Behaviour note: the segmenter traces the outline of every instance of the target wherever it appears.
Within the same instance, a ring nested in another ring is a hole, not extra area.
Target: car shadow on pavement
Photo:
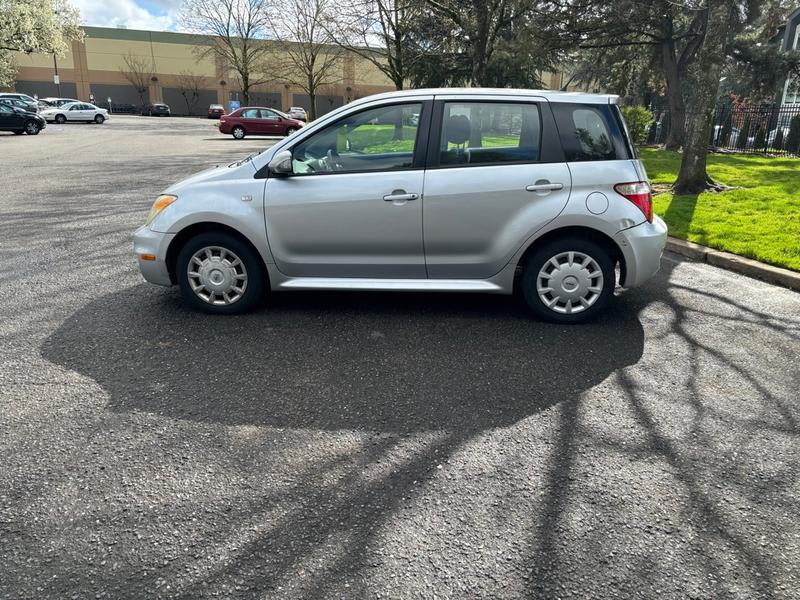
[[[290,293],[274,295],[264,310],[231,319],[207,316],[185,309],[176,291],[138,285],[98,299],[68,318],[42,345],[44,358],[94,380],[109,394],[108,409],[120,413],[142,412],[208,424],[263,426],[279,431],[331,433],[333,439],[355,431],[362,441],[353,450],[296,465],[291,489],[265,488],[258,498],[243,497],[231,506],[214,508],[225,514],[204,544],[237,537],[245,523],[257,523],[261,529],[237,550],[237,560],[214,563],[201,582],[181,582],[183,566],[196,563],[189,555],[174,563],[176,571],[160,570],[178,597],[193,598],[245,577],[250,590],[292,597],[327,597],[360,579],[378,528],[397,516],[405,499],[423,482],[434,480],[445,462],[483,431],[508,426],[562,402],[573,405],[583,392],[641,358],[644,345],[638,294],[623,295],[599,321],[583,326],[557,326],[535,321],[517,298],[483,295],[343,293]],[[270,434],[262,434],[249,451],[240,475],[261,472],[275,457]],[[142,581],[132,565],[132,572],[105,573],[109,586]],[[313,559],[325,547],[326,568],[306,570],[297,578],[298,565]],[[266,517],[285,504],[293,507],[277,519]],[[353,597],[366,596],[367,588],[350,588]],[[348,542],[332,548],[331,540],[344,535]],[[182,444],[170,434],[161,444]],[[289,584],[297,594],[278,591]]]
[[[174,290],[161,291],[142,284],[96,300],[66,320],[41,348],[45,359],[94,379],[110,396],[110,411],[146,411],[176,418],[231,424],[404,433],[431,430],[470,432],[509,425],[529,415],[575,397],[623,367],[637,363],[643,351],[644,337],[635,300],[619,299],[599,321],[583,326],[558,326],[535,321],[516,298],[470,295],[350,293],[290,293],[273,295],[265,309],[252,314],[229,318],[212,317],[185,309]]]

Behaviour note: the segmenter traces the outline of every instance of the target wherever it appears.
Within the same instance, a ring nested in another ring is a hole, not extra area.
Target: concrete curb
[[[786,269],[769,265],[764,263],[676,238],[668,237],[665,250],[702,262],[745,275],[800,292],[800,273]]]

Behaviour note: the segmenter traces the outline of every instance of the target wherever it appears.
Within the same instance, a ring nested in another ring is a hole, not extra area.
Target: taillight
[[[637,182],[619,183],[614,186],[614,190],[619,194],[634,204],[643,212],[648,222],[652,222],[653,215],[651,189],[649,183],[644,181]]]

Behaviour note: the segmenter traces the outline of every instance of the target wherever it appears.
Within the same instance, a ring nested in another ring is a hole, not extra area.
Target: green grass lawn
[[[675,196],[670,193],[658,194],[654,200],[654,209],[669,225],[670,235],[772,264],[800,271],[800,159],[786,158],[766,158],[760,156],[709,154],[708,169],[710,176],[721,183],[742,188],[719,193],[706,192],[696,196]],[[640,151],[652,184],[670,184],[674,182],[680,165],[681,155],[675,152],[647,148]]]

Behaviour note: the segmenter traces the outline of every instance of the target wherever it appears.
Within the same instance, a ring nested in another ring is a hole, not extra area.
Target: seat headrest
[[[449,117],[445,129],[448,143],[461,144],[466,142],[470,139],[471,127],[470,121],[468,117],[464,115],[454,115]]]

